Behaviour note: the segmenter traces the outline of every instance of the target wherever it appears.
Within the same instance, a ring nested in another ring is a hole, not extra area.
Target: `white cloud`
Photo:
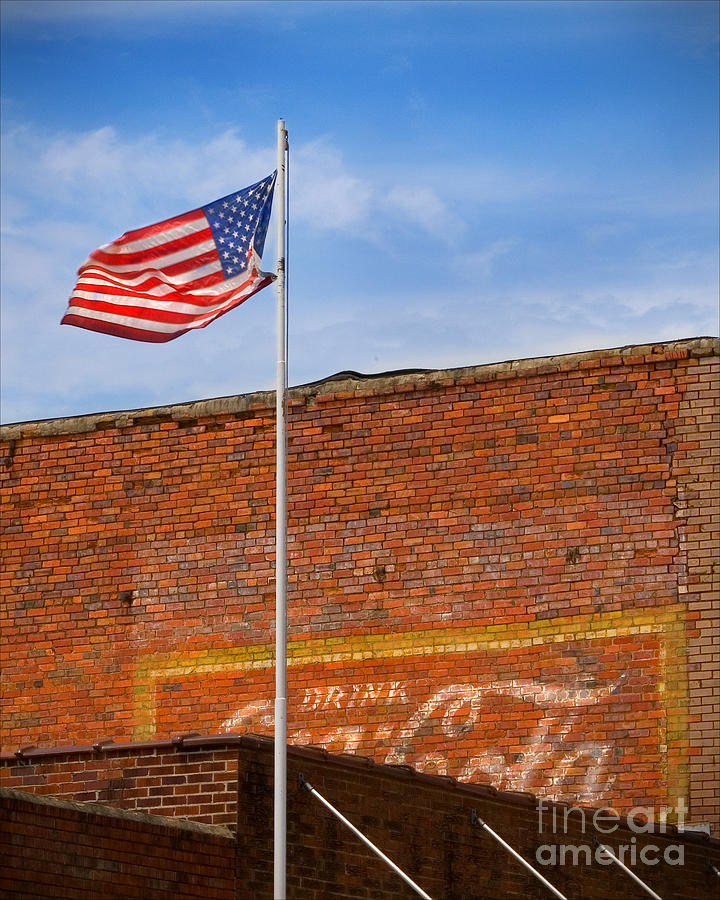
[[[291,164],[292,208],[298,217],[319,228],[342,230],[352,229],[360,225],[364,228],[377,201],[369,181],[349,172],[343,162],[341,154],[322,138],[299,147],[293,156]]]
[[[274,167],[274,147],[251,148],[232,130],[209,140],[198,142],[159,138],[154,135],[124,138],[112,127],[107,126],[86,133],[50,135],[29,127],[16,127],[9,130],[3,141],[3,168],[9,197],[18,195],[27,201],[43,201],[49,215],[60,204],[85,217],[119,218],[127,225],[137,215],[143,224],[150,209],[160,215],[172,215],[179,209],[207,202],[236,188],[239,181],[251,182],[262,177]]]
[[[450,241],[462,232],[464,226],[460,217],[450,210],[434,188],[406,174],[399,183],[395,172],[360,174],[349,169],[340,152],[325,139],[319,139],[300,147],[295,153],[292,165],[294,192],[292,196],[293,211],[296,216],[316,228],[349,233],[375,244],[388,241],[389,235],[400,230],[419,230],[444,241]]]
[[[521,243],[519,239],[512,238],[493,241],[476,251],[454,257],[451,264],[454,271],[473,280],[480,278],[487,279],[492,275],[495,269],[496,261],[512,253]]]
[[[204,142],[164,139],[154,135],[123,137],[113,127],[107,126],[81,134],[48,135],[28,127],[13,127],[4,138],[4,172],[13,222],[23,209],[35,217],[41,199],[49,213],[60,204],[73,210],[78,217],[114,218],[130,226],[139,218],[140,225],[151,215],[171,215],[180,210],[204,203],[265,175],[275,164],[275,147],[266,146],[251,147],[232,129]],[[399,186],[390,180],[390,186],[349,170],[338,150],[326,139],[318,139],[293,148],[290,175],[292,215],[315,228],[369,235],[386,221],[395,222],[398,218],[425,231],[457,231],[461,224],[431,187],[413,184],[409,179]]]
[[[431,187],[406,183],[392,188],[385,197],[384,204],[387,210],[393,213],[405,223],[419,226],[424,230],[436,236],[443,242],[453,241],[462,231],[464,226],[459,216],[449,210],[446,203],[442,201],[435,190]]]
[[[630,234],[633,230],[632,223],[620,221],[622,222],[596,223],[589,224],[584,227],[584,234],[591,242],[599,244],[606,241],[621,238]]]

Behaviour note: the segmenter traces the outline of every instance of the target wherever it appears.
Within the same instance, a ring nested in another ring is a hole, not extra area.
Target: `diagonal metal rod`
[[[641,887],[655,900],[662,900],[662,898],[656,893],[644,882],[627,866],[612,852],[610,848],[603,844],[598,842],[598,848],[609,857],[637,883]]]
[[[367,846],[408,884],[418,895],[426,900],[432,900],[426,892],[425,892],[361,832],[305,780],[301,773],[298,780],[300,787],[305,789],[314,796],[345,825]]]
[[[485,830],[515,858],[519,862],[539,880],[560,900],[567,900],[567,898],[558,890],[542,875],[533,867],[511,846],[477,815],[476,809],[473,809],[471,813],[471,823]]]

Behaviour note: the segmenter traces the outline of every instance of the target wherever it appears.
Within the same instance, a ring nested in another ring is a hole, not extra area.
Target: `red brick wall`
[[[687,659],[689,708],[687,740],[690,752],[689,774],[690,802],[696,819],[719,823],[720,770],[720,437],[718,405],[719,384],[717,359],[703,359],[695,370],[696,382],[685,387],[669,432],[678,448],[672,461],[677,497],[674,502],[678,524],[679,571],[678,584],[679,597],[691,612],[692,624],[687,631]]]
[[[0,895],[8,900],[55,897],[64,900],[99,898],[106,900],[166,900],[170,897],[222,900],[235,900],[235,840],[231,834],[192,824],[113,812],[102,808],[49,799],[2,789],[0,796]]]
[[[328,900],[363,897],[384,900],[417,896],[313,797],[298,786],[299,773],[431,896],[445,900],[542,900],[550,894],[485,833],[470,822],[472,809],[567,896],[595,900],[631,895],[633,884],[619,869],[599,864],[594,856],[596,836],[625,858],[626,863],[661,896],[684,900],[714,899],[718,880],[707,864],[720,867],[720,842],[701,835],[678,834],[677,829],[655,830],[638,820],[626,821],[544,803],[541,808],[530,795],[500,793],[488,787],[465,785],[443,778],[419,775],[407,769],[376,765],[356,757],[331,757],[321,751],[291,748],[288,759],[288,895],[291,900]],[[182,745],[102,750],[104,768],[90,763],[91,753],[30,754],[28,762],[14,769],[5,761],[11,784],[41,793],[53,785],[70,798],[92,794],[113,806],[148,808],[147,795],[136,796],[134,786],[142,784],[147,772],[155,788],[170,788],[155,808],[169,815],[187,814],[186,789],[195,782],[198,761],[212,780],[203,782],[201,797],[213,802],[222,822],[237,819],[237,897],[269,900],[272,896],[272,743],[264,740],[230,737],[223,739],[191,738]],[[136,862],[126,828],[94,814],[63,813],[62,821],[50,820],[35,807],[22,821],[10,817],[8,859],[15,857],[18,832],[23,835],[21,857],[28,881],[40,871],[54,878],[65,863],[88,880],[118,871],[117,862]],[[172,848],[180,871],[193,872],[201,859],[205,875],[230,876],[233,871],[225,840],[188,837],[181,831]],[[154,824],[142,836],[143,865],[163,868],[169,830]],[[233,760],[237,802],[221,801]],[[122,880],[97,896],[136,897]],[[75,781],[63,783],[53,780],[66,764]],[[77,838],[77,821],[94,823]],[[223,897],[225,886],[212,893],[210,878],[206,896]],[[573,850],[562,852],[561,847],[577,848],[581,864],[573,864]],[[82,849],[67,845],[68,832],[76,838]],[[136,870],[131,866],[120,871],[130,880]],[[49,890],[40,896],[77,896]],[[31,847],[47,849],[33,857]]]
[[[9,754],[0,755],[0,787],[83,802],[95,802],[115,808],[157,815],[182,817],[213,825],[224,825],[235,829],[237,822],[237,791],[238,751],[232,739],[217,746],[212,742],[188,739],[182,745],[159,741],[132,745],[106,745],[106,749],[95,750],[92,746],[30,752],[20,760]]]
[[[716,626],[717,470],[717,341],[702,340],[295,389],[290,404],[290,739],[373,755],[376,759],[548,796],[625,808],[691,798],[693,819],[720,822],[714,779],[718,771],[718,650],[712,634]],[[272,720],[273,601],[273,397],[262,394],[180,406],[3,428],[5,519],[4,694],[3,747],[167,735],[181,731],[268,730]]]

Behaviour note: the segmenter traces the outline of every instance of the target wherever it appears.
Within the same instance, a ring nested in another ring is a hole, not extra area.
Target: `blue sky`
[[[275,120],[285,117],[291,141],[289,284],[291,385],[311,381],[345,369],[378,372],[407,367],[447,367],[718,333],[718,3],[714,2],[338,2],[122,2],[2,0],[2,413],[5,422],[141,407],[272,388],[275,376],[274,293],[271,287],[208,327],[164,345],[146,345],[59,325],[79,265],[91,250],[126,231],[201,205],[262,178],[275,166]],[[268,240],[264,268],[274,268],[274,244]]]

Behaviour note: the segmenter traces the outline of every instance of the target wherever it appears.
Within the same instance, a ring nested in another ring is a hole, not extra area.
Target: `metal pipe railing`
[[[428,894],[424,891],[361,832],[304,779],[301,772],[298,778],[299,786],[306,790],[315,797],[344,824],[367,846],[381,859],[421,897],[425,900],[432,900]]]
[[[502,838],[485,822],[477,815],[477,811],[473,808],[470,819],[471,824],[477,825],[486,831],[514,857],[519,862],[551,891],[558,900],[567,900],[567,898],[558,890],[541,874],[532,866],[512,847]]]
[[[597,845],[600,850],[609,857],[624,871],[642,888],[655,900],[662,900],[662,898],[656,893],[644,882],[627,866],[605,845],[598,841]]]

